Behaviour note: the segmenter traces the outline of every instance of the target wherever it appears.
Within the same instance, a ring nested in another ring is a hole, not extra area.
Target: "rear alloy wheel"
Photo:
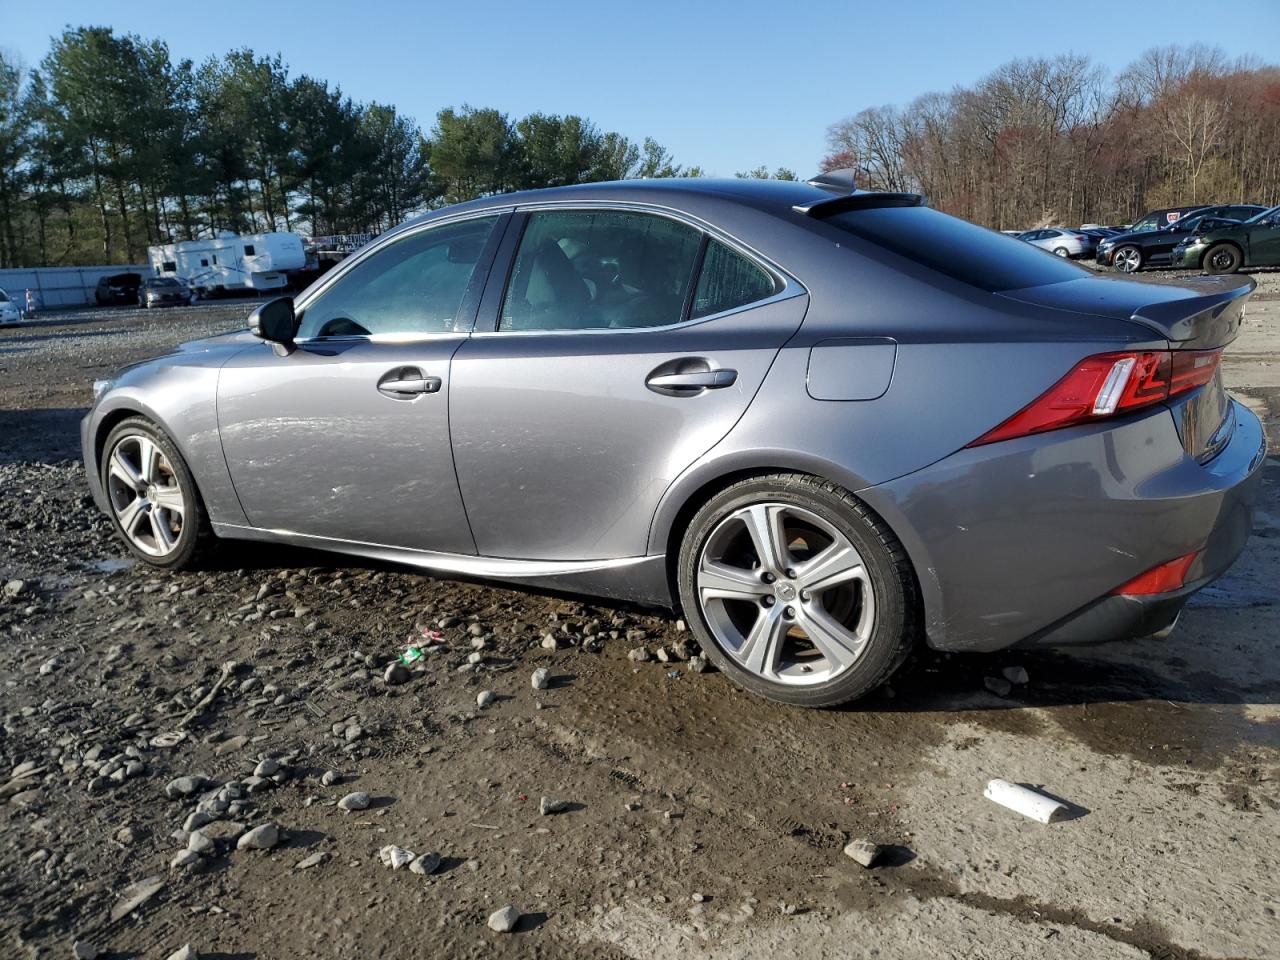
[[[1135,273],[1141,268],[1143,260],[1141,251],[1137,246],[1127,245],[1119,248],[1115,251],[1113,261],[1115,268],[1119,271],[1125,273]]]
[[[717,494],[692,519],[677,561],[681,604],[702,647],[721,670],[746,689],[772,699],[802,706],[829,706],[857,698],[882,683],[901,664],[915,639],[916,586],[905,552],[891,532],[852,495],[815,477],[786,473],[742,481]]]
[[[1052,250],[1055,255],[1063,258],[1067,258],[1070,254],[1068,249],[1064,247],[1059,247]]]
[[[1219,243],[1208,250],[1205,254],[1202,261],[1205,272],[1217,275],[1235,273],[1241,265],[1242,259],[1240,250],[1232,244],[1226,243]]]
[[[170,569],[187,567],[199,548],[203,523],[203,512],[190,471],[170,440],[148,420],[136,416],[121,422],[111,431],[103,448],[101,479],[115,527],[133,554],[149,564]]]

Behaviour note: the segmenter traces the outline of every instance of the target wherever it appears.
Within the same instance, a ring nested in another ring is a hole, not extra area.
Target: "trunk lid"
[[[1077,280],[1002,292],[1001,296],[1021,302],[1053,309],[1126,320],[1145,326],[1169,341],[1173,349],[1210,349],[1224,347],[1232,341],[1239,331],[1244,303],[1257,285],[1251,278],[1231,275],[1172,280],[1132,280],[1109,276],[1085,276]]]
[[[1235,339],[1241,326],[1244,305],[1257,284],[1249,277],[1223,276],[1154,281],[1099,276],[1002,293],[1007,298],[1046,308],[1114,318],[1141,325],[1168,341],[1172,351],[1222,350]],[[1168,401],[1185,450],[1202,463],[1219,453],[1230,437],[1235,415],[1219,371],[1202,387]]]

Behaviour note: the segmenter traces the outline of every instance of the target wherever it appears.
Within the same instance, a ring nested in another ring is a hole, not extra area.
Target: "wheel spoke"
[[[771,587],[762,582],[757,572],[712,561],[704,561],[698,572],[698,585],[701,596],[704,600],[716,598],[745,600],[754,602],[761,596],[772,593]]]
[[[818,606],[806,605],[797,612],[797,624],[816,648],[827,660],[832,672],[843,669],[855,660],[865,642],[865,638],[856,637]]]
[[[758,675],[771,676],[776,672],[783,637],[786,633],[787,625],[783,618],[781,604],[766,608],[762,608],[759,616],[741,646],[736,652],[736,656],[748,670]]]
[[[162,508],[166,511],[182,515],[184,511],[184,506],[181,488],[175,487],[159,486],[155,488],[152,501],[155,506]]]
[[[141,478],[148,483],[155,483],[158,478],[160,453],[155,444],[148,438],[139,436],[137,437]]]
[[[158,548],[163,552],[169,551],[173,546],[176,539],[169,526],[167,519],[161,515],[161,511],[152,509],[148,514],[152,531]]]
[[[798,568],[796,579],[802,588],[812,593],[818,593],[840,584],[855,580],[866,580],[866,574],[859,555],[853,547],[836,541],[822,552]]]
[[[142,476],[123,456],[118,446],[109,459],[109,473],[139,493],[145,489],[146,483]]]
[[[783,509],[779,505],[757,504],[747,509],[742,516],[762,568],[776,575],[780,575],[790,562],[782,524]]]
[[[117,512],[121,528],[132,539],[140,516],[144,513],[145,501],[142,497],[136,497]]]

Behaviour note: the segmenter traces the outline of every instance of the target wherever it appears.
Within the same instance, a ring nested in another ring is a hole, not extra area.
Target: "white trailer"
[[[152,273],[156,276],[170,276],[185,281],[198,296],[225,291],[255,291],[268,292],[282,289],[288,285],[287,271],[302,269],[307,264],[302,238],[295,233],[273,232],[253,235],[223,234],[216,238],[178,242],[150,247],[148,251]]]

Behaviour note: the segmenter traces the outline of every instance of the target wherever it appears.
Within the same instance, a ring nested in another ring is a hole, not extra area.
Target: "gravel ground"
[[[1171,958],[1280,957],[1280,670],[1276,655],[1280,574],[1280,462],[1269,461],[1254,538],[1230,575],[1198,596],[1169,640],[976,658],[923,654],[891,688],[850,709],[805,713],[754,700],[686,659],[696,651],[682,625],[653,611],[430,576],[299,551],[224,544],[209,570],[167,576],[130,564],[86,496],[76,433],[92,379],[184,340],[240,326],[250,306],[242,300],[150,313],[122,309],[57,315],[0,332],[0,465],[5,536],[0,546],[0,714],[0,957],[89,956],[166,958],[188,943],[200,957],[268,958],[410,956],[680,957]],[[1280,442],[1280,273],[1265,274],[1225,368],[1231,388],[1267,418],[1274,450]],[[984,800],[982,786],[993,776],[1040,786],[1071,801],[1071,819],[1044,827]],[[866,870],[840,852],[856,837],[884,845],[875,867]],[[429,630],[429,652],[405,671],[393,668],[394,656]],[[997,697],[983,681],[1022,667],[1030,680]]]

